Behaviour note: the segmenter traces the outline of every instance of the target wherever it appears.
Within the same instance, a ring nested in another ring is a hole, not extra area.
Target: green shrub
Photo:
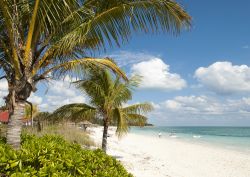
[[[96,177],[132,177],[117,160],[107,155],[100,150],[96,150],[94,151],[82,149],[79,144],[73,144],[66,141],[59,136],[51,135],[46,135],[42,137],[37,137],[33,135],[23,135],[22,138],[22,147],[20,151],[15,151],[8,146],[4,144],[0,144],[0,175],[5,174],[12,177],[20,177],[25,176],[29,177],[34,176],[51,176],[56,177],[73,176]]]

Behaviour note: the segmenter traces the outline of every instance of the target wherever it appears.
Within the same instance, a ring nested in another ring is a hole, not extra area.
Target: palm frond
[[[140,104],[136,104],[128,106],[124,108],[123,107],[123,112],[127,113],[128,114],[144,114],[153,110],[153,108],[152,104],[148,103],[138,103]]]
[[[32,59],[30,56],[31,50],[30,52],[32,40],[33,34],[35,27],[36,21],[39,5],[40,0],[36,0],[35,3],[33,11],[31,20],[30,21],[29,29],[26,42],[26,45],[24,53],[24,63],[27,65],[32,62],[28,61]]]
[[[8,40],[9,38],[10,44],[9,42],[11,48],[12,54],[13,55],[10,59],[14,67],[14,70],[16,74],[16,78],[18,79],[21,77],[20,64],[18,60],[18,58],[17,49],[15,45],[16,45],[14,35],[15,28],[14,30],[12,23],[13,25],[13,20],[10,14],[12,14],[11,9],[11,3],[8,1],[0,1],[0,4],[1,14],[3,18],[1,19],[5,22],[2,23],[7,31],[8,35]]]
[[[114,63],[108,59],[87,58],[81,58],[83,59],[78,59],[67,62],[61,64],[48,69],[41,74],[41,76],[45,76],[50,73],[54,74],[55,76],[59,76],[66,73],[74,72],[79,74],[89,69],[100,69],[100,67],[106,67],[112,70],[126,80],[127,80],[127,78],[124,72]]]
[[[145,126],[145,125],[147,122],[147,117],[140,114],[127,114],[126,113],[127,117],[128,124],[135,126]]]
[[[53,112],[50,116],[51,120],[52,118],[54,122],[59,121],[65,120],[64,119],[73,121],[86,120],[90,120],[95,117],[96,113],[96,109],[93,107],[89,105],[82,103],[74,103],[76,104],[71,104],[65,105],[59,108]]]
[[[120,1],[116,0],[107,0],[102,7],[98,2],[91,5],[84,4],[88,9],[92,9],[92,14],[83,20],[85,22],[80,23],[78,27],[73,30],[63,38],[57,44],[57,46],[63,46],[68,45],[67,49],[71,49],[75,46],[80,44],[84,44],[85,39],[91,38],[99,41],[95,44],[100,47],[105,48],[106,44],[112,45],[114,40],[116,45],[120,46],[121,43],[126,42],[129,38],[131,34],[132,30],[137,31],[142,31],[146,32],[153,31],[160,31],[160,30],[178,34],[183,27],[189,28],[190,24],[191,18],[180,5],[173,1],[167,0],[137,0],[133,1],[129,0]],[[60,47],[57,49],[64,48],[65,50],[65,47]]]
[[[127,133],[129,129],[127,121],[125,116],[121,110],[122,109],[116,108],[113,111],[113,120],[117,122],[117,124],[116,135],[120,138]]]

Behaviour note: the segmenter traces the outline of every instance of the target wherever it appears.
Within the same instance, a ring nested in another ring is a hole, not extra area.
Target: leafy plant
[[[117,160],[107,155],[99,149],[94,151],[82,149],[78,144],[73,144],[66,141],[59,136],[46,135],[42,137],[38,137],[31,135],[24,134],[22,137],[22,146],[21,150],[17,151],[13,150],[12,148],[5,144],[0,144],[0,173],[10,176],[28,176],[26,177],[35,176],[73,176],[96,177],[132,177]]]

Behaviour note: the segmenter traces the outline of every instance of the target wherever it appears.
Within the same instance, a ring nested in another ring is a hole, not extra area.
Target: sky
[[[192,27],[190,30],[182,31],[180,35],[174,36],[166,33],[156,34],[150,34],[134,33],[128,43],[119,48],[116,47],[110,48],[105,52],[96,55],[112,57],[126,72],[130,76],[137,74],[143,76],[140,86],[134,92],[133,99],[128,103],[149,102],[154,105],[154,111],[148,114],[149,122],[156,125],[175,126],[250,126],[250,25],[249,21],[250,17],[250,1],[246,0],[218,0],[203,1],[193,0],[178,0],[192,17]],[[64,81],[52,81],[49,83],[39,84],[37,92],[31,95],[29,100],[39,105],[40,110],[45,111],[52,111],[62,105],[77,102],[88,102],[87,96],[81,93],[70,84],[70,80],[67,76]],[[0,98],[6,94],[7,87],[3,80],[0,83]]]

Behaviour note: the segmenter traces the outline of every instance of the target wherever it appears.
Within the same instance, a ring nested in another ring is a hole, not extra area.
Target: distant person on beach
[[[160,139],[162,135],[162,134],[160,131],[158,135],[159,137]]]

